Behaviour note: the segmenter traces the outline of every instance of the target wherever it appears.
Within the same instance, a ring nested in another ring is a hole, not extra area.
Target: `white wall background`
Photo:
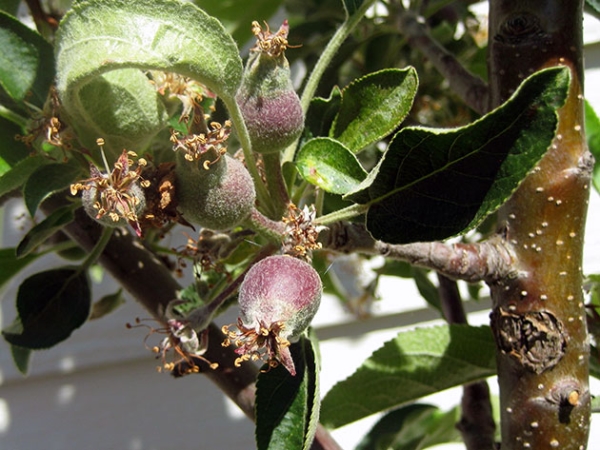
[[[133,300],[129,301],[115,313],[100,320],[88,323],[67,341],[55,348],[35,354],[30,375],[24,378],[14,369],[8,346],[0,339],[0,450],[97,450],[240,449],[254,449],[253,426],[204,376],[190,376],[176,380],[165,374],[156,373],[154,356],[143,347],[144,330],[126,330],[125,323],[147,315]],[[326,392],[336,382],[350,375],[371,352],[417,318],[437,319],[434,312],[428,311],[411,283],[386,282],[379,289],[384,300],[376,304],[375,317],[357,325],[333,299],[325,299],[315,322],[316,331],[321,338],[323,359],[322,392]],[[597,21],[586,18],[586,55],[587,97],[600,112],[600,28]],[[592,191],[584,270],[588,273],[600,273],[600,197]],[[352,448],[375,421],[375,416],[335,431],[333,435],[346,450]],[[4,216],[3,246],[15,246],[22,231],[13,226],[22,209],[15,201]],[[15,317],[14,299],[19,282],[15,280],[2,294],[0,321],[4,326]],[[454,389],[426,399],[448,409],[460,401],[460,390]],[[469,315],[471,323],[487,323],[488,304],[469,306],[483,311]],[[115,291],[109,279],[94,287],[94,298]],[[52,261],[45,260],[26,270],[26,275],[51,266]],[[600,430],[594,430],[589,449],[600,449]],[[592,379],[592,393],[600,394],[600,382]],[[229,316],[221,319],[222,323],[233,322],[235,310]],[[460,444],[452,444],[438,449],[462,449]],[[493,378],[489,383],[494,391],[498,391]],[[593,422],[598,428],[599,419],[595,417]]]

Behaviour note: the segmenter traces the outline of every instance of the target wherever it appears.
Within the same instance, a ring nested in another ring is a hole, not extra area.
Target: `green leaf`
[[[441,312],[442,312],[441,304],[439,296],[439,292],[437,286],[429,279],[427,270],[412,266],[411,267],[412,276],[419,292],[429,305]]]
[[[490,327],[473,327],[465,325],[447,325],[430,328],[418,329],[401,333],[394,339],[386,343],[362,364],[360,368],[347,379],[336,384],[323,399],[321,411],[321,423],[327,427],[336,428],[371,415],[448,388],[476,381],[495,374],[496,370],[495,357],[495,344]]]
[[[22,133],[21,127],[3,117],[0,117],[0,161],[5,161],[7,169],[3,171],[0,171],[0,176],[7,172],[12,167],[29,155],[31,150],[21,141],[14,138]]]
[[[319,394],[317,386],[317,365],[314,351],[309,339],[302,337],[299,342],[290,347],[297,373],[294,377],[281,365],[267,371],[260,373],[257,383],[256,406],[256,441],[258,450],[273,449],[283,449],[298,450],[309,449],[314,437],[319,409]]]
[[[41,108],[45,102],[50,85],[54,77],[54,63],[53,50],[50,44],[44,40],[41,36],[10,15],[0,12],[0,47],[2,51],[0,55],[0,86],[13,100],[20,102],[25,100]]]
[[[124,148],[135,151],[144,148],[156,134],[168,124],[168,115],[158,93],[144,73],[136,69],[119,69],[100,75],[81,87],[78,93],[79,111],[74,123],[80,141],[89,148],[97,148],[96,139],[101,136],[104,140],[103,149],[110,154],[110,159],[116,159]]]
[[[34,171],[48,162],[48,160],[42,156],[32,156],[24,159],[15,164],[15,166],[1,176],[0,177],[0,196],[6,195],[8,193],[21,187],[29,178]]]
[[[135,2],[123,0],[98,0],[77,3],[64,18],[59,28],[56,41],[57,73],[57,88],[64,107],[74,125],[86,130],[93,125],[85,122],[92,106],[103,110],[95,113],[95,118],[101,115],[107,124],[113,114],[115,122],[126,121],[130,126],[119,132],[121,139],[127,139],[139,117],[139,109],[133,98],[127,104],[102,104],[99,91],[107,79],[102,75],[118,69],[156,70],[179,73],[201,82],[223,99],[226,104],[232,103],[242,76],[242,64],[236,44],[218,20],[210,16],[191,3],[165,0],[140,0]],[[136,146],[136,140],[132,137],[128,150]],[[133,106],[133,114],[128,118],[128,105]],[[156,115],[155,111],[149,110],[146,119]],[[135,130],[135,135],[139,136],[142,130]],[[79,121],[78,117],[83,117],[84,125]],[[133,92],[127,88],[127,97]],[[92,95],[92,100],[85,98],[88,94]],[[158,121],[158,128],[165,126]],[[110,87],[103,88],[110,91]]]
[[[17,257],[21,258],[28,255],[32,252],[40,245],[66,225],[74,220],[74,209],[78,207],[77,203],[57,209],[53,212],[41,222],[37,224],[30,230],[26,234],[17,247],[16,252]]]
[[[30,263],[37,259],[41,255],[31,255],[21,258],[17,258],[15,248],[4,248],[0,250],[0,289],[20,271]]]
[[[334,122],[330,136],[338,140],[348,148],[355,153],[376,142],[390,133],[399,126],[410,111],[418,87],[418,79],[415,69],[411,67],[406,69],[385,69],[365,76],[348,85],[342,92],[342,100],[339,112]]]
[[[342,144],[334,139],[321,137],[310,140],[299,151],[296,158],[296,164],[300,173],[304,179],[328,192],[339,194],[344,194],[356,188],[366,177],[366,173],[354,155]]]
[[[16,16],[19,8],[20,0],[0,0],[0,10],[4,11],[9,14],[13,16]]]
[[[594,187],[600,194],[600,120],[589,102],[586,99],[585,104],[585,128],[587,144],[590,151],[593,155],[595,159],[595,163],[593,172],[592,181]]]
[[[435,406],[424,404],[411,404],[388,413],[379,420],[358,445],[355,450],[377,450],[381,449],[400,450],[419,450],[443,443],[458,441],[460,436],[455,424],[460,420],[460,412],[458,406],[447,412],[442,412]]]
[[[33,353],[31,349],[23,348],[15,345],[11,345],[11,352],[14,364],[22,375],[27,375],[28,372],[32,354]]]
[[[4,337],[10,344],[29,349],[45,349],[53,346],[69,337],[74,330],[82,325],[87,319],[90,311],[91,295],[89,284],[85,271],[81,271],[77,268],[66,267],[38,273],[26,279],[19,288],[17,296],[17,309],[22,330],[18,333],[13,329],[2,331]]]
[[[23,194],[26,206],[30,214],[33,216],[41,202],[50,195],[66,188],[81,175],[81,167],[76,163],[71,162],[67,163],[54,163],[41,166],[34,171],[26,182],[23,189]]]
[[[505,202],[548,149],[554,136],[558,120],[556,111],[565,101],[570,78],[569,70],[565,68],[550,68],[530,76],[505,104],[468,126],[444,131],[412,127],[403,129],[395,135],[382,159],[357,190],[346,195],[351,201],[369,205],[366,226],[375,238],[394,244],[445,239],[475,227],[486,217]]]
[[[194,0],[195,4],[211,16],[218,17],[228,31],[241,48],[252,36],[251,25],[252,21],[257,20],[261,25],[276,13],[283,2],[280,0],[252,0],[252,7],[248,7],[248,0]],[[274,31],[278,28],[279,24],[273,24]]]
[[[120,306],[125,303],[123,296],[122,289],[120,289],[116,292],[105,296],[93,303],[91,312],[89,320],[93,320],[98,319],[105,316],[115,310]]]
[[[316,97],[311,100],[308,112],[306,115],[305,124],[305,129],[307,129],[312,137],[327,136],[339,111],[341,103],[342,96],[340,89],[335,85],[332,90],[329,98]]]

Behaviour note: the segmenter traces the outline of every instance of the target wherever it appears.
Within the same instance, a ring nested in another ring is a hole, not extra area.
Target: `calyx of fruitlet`
[[[294,257],[283,255],[266,257],[250,268],[240,287],[238,299],[241,313],[236,325],[224,326],[223,331],[227,337],[222,345],[227,346],[234,342],[238,348],[234,351],[241,356],[234,363],[239,366],[242,362],[250,360],[261,360],[274,367],[281,363],[292,375],[296,374],[295,366],[289,349],[290,344],[296,341],[309,325],[319,307],[322,291],[322,285],[319,275],[311,265]],[[237,331],[229,330],[235,327]]]
[[[285,49],[289,46],[287,39],[289,28],[287,19],[276,33],[271,33],[268,27],[264,32],[257,22],[253,22],[252,29],[254,34],[257,38],[257,43],[251,50],[249,58],[244,71],[242,82],[236,96],[236,100],[242,112],[251,140],[253,150],[260,153],[276,153],[293,143],[299,136],[303,128],[304,122],[304,116],[300,102],[292,84],[289,64],[284,54]]]
[[[112,227],[124,226],[130,224],[139,237],[142,233],[138,219],[146,207],[145,194],[140,184],[144,185],[145,181],[140,181],[142,168],[147,164],[143,158],[138,159],[135,169],[131,169],[134,163],[129,157],[136,157],[136,153],[123,151],[110,173],[103,173],[94,165],[90,164],[90,178],[71,185],[70,189],[72,194],[82,191],[82,203],[87,214],[95,220],[105,226]],[[97,144],[102,145],[104,140],[99,139]]]
[[[229,229],[238,225],[248,217],[254,205],[256,195],[252,178],[242,163],[227,154],[224,144],[229,132],[227,122],[224,127],[213,123],[211,132],[201,135],[192,135],[179,139],[175,133],[172,137],[177,155],[176,178],[176,191],[178,206],[185,220],[202,227],[217,230]]]

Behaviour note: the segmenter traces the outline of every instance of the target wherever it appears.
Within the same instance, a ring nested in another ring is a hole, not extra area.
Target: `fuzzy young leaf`
[[[4,248],[0,250],[0,289],[16,275],[21,270],[40,256],[36,254],[30,255],[20,258],[17,257],[15,248]]]
[[[302,337],[299,342],[290,347],[296,370],[296,375],[292,376],[282,364],[259,375],[257,383],[256,412],[256,438],[258,450],[275,449],[309,449],[312,442],[318,421],[319,397],[317,378],[317,363],[314,350],[309,339]]]
[[[53,346],[69,337],[74,330],[79,327],[87,320],[90,310],[91,294],[86,272],[75,268],[66,267],[38,273],[26,279],[19,288],[17,296],[17,306],[19,326],[3,330],[2,334],[10,344],[29,349],[45,349]]]
[[[326,191],[337,194],[344,194],[356,188],[366,177],[366,173],[354,155],[341,143],[333,139],[324,137],[310,140],[305,144],[297,154],[296,163],[299,171],[303,178]]]
[[[60,208],[54,211],[41,222],[37,224],[30,230],[26,234],[17,247],[16,252],[18,259],[28,255],[40,245],[66,225],[74,220],[74,209],[80,205],[73,204],[68,206]]]
[[[593,155],[595,159],[595,163],[593,172],[592,181],[596,191],[600,192],[600,120],[591,105],[586,100],[585,105],[585,122],[586,138],[589,150]]]
[[[438,327],[419,329],[401,333],[372,354],[353,375],[335,385],[323,399],[321,411],[321,423],[328,427],[336,428],[374,414],[448,388],[472,382],[495,374],[495,343],[489,327],[473,327],[465,325],[447,325]]]
[[[13,100],[20,102],[25,100],[41,108],[45,101],[49,88],[54,76],[54,60],[52,46],[38,34],[10,15],[0,12],[0,47],[2,51],[0,55],[0,86]]]
[[[355,450],[376,450],[380,449],[401,450],[420,450],[437,444],[458,441],[460,436],[455,424],[460,420],[460,412],[458,406],[447,412],[443,412],[433,405],[421,404],[411,404],[388,413],[380,419],[358,445]]]
[[[66,188],[81,175],[81,167],[75,163],[52,163],[37,168],[31,175],[25,184],[23,190],[23,194],[26,206],[31,216],[33,216],[41,202],[50,195]]]
[[[338,140],[353,152],[356,153],[392,132],[404,119],[411,109],[418,85],[418,78],[414,68],[401,69],[387,69],[367,75],[353,82],[342,91],[342,100],[339,112],[334,122],[330,136]]]
[[[199,81],[224,99],[226,103],[231,103],[240,83],[242,74],[242,64],[236,44],[218,20],[208,15],[193,4],[187,2],[160,0],[142,0],[133,2],[120,0],[100,0],[92,2],[77,2],[64,18],[58,31],[56,44],[57,66],[57,88],[65,109],[74,125],[80,124],[77,120],[79,116],[86,118],[89,111],[84,101],[86,85],[99,78],[102,84],[102,75],[118,69],[156,70],[177,73]],[[137,105],[133,105],[135,114],[128,118],[127,104],[97,104],[96,108],[104,108],[107,116],[112,113],[134,126],[139,114]],[[127,130],[121,139],[127,138]]]
[[[554,68],[541,71],[529,77],[505,104],[468,126],[446,131],[408,127],[396,134],[382,159],[357,190],[345,196],[353,202],[369,205],[367,216],[367,227],[375,238],[394,244],[445,239],[473,228],[506,201],[551,145],[558,121],[556,110],[564,103],[570,80],[569,70],[565,68]]]

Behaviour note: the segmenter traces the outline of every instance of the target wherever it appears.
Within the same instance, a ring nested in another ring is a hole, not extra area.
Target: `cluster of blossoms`
[[[145,197],[141,187],[148,187],[148,182],[141,179],[141,173],[146,164],[146,160],[142,158],[138,159],[133,170],[134,162],[129,157],[137,157],[136,153],[124,151],[115,163],[112,170],[103,173],[94,164],[90,164],[90,178],[72,184],[70,188],[71,194],[75,195],[81,191],[84,208],[91,217],[104,225],[114,227],[130,224],[139,237],[142,233],[138,218],[145,208]],[[103,139],[98,139],[98,145],[103,146]]]

